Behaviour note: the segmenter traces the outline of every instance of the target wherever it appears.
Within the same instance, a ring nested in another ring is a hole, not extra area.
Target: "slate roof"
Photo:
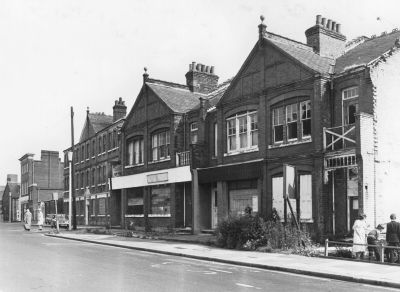
[[[164,82],[160,83],[146,82],[147,86],[162,100],[163,100],[168,107],[172,110],[177,113],[183,113],[188,111],[195,107],[199,102],[199,98],[205,95],[201,94],[193,93],[186,87],[182,85]]]
[[[316,72],[323,74],[328,74],[333,73],[334,60],[330,58],[324,57],[314,53],[313,49],[305,44],[268,32],[267,32],[264,38],[271,43],[288,54],[295,59],[302,63],[302,64]]]
[[[93,129],[95,132],[96,133],[109,126],[113,123],[113,116],[106,115],[103,113],[89,113],[88,115],[90,122],[93,127]]]
[[[388,34],[373,38],[367,40],[350,50],[336,60],[335,73],[338,74],[342,73],[350,69],[366,65],[394,47],[396,39],[400,37],[400,31],[395,31]]]

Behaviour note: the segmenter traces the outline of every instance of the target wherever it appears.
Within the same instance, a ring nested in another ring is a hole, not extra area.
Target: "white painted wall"
[[[371,70],[371,78],[376,90],[375,113],[378,151],[376,167],[376,181],[377,213],[378,223],[388,222],[390,213],[397,213],[400,217],[400,54],[398,50],[395,54]]]

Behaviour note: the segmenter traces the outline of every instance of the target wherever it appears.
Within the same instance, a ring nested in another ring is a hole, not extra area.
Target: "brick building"
[[[3,222],[13,222],[21,220],[21,215],[19,202],[20,192],[20,185],[18,182],[18,175],[14,174],[7,174],[7,183],[2,194],[1,200],[2,202],[2,206]]]
[[[204,127],[205,112],[218,101],[229,83],[218,84],[218,77],[214,72],[214,67],[191,63],[186,74],[186,85],[179,84],[149,78],[147,71],[143,76],[143,85],[121,131],[122,175],[113,179],[113,188],[121,190],[122,205],[121,220],[124,225],[133,225],[137,228],[144,228],[148,226],[167,229],[188,227],[192,227],[192,177],[190,167],[191,157],[190,152],[196,145],[205,144],[205,138],[200,128]]]
[[[74,145],[73,161],[74,165],[74,183],[76,202],[76,212],[77,224],[82,225],[107,225],[109,218],[112,225],[120,225],[120,211],[121,205],[119,196],[112,195],[109,182],[109,178],[112,171],[118,172],[118,165],[120,165],[119,132],[121,127],[125,120],[126,110],[125,102],[120,98],[114,103],[112,116],[101,113],[90,113],[88,108],[85,123],[82,129],[80,138],[78,143]],[[68,215],[69,197],[69,165],[66,165],[64,172],[64,209]],[[67,162],[68,160],[68,152],[71,148],[64,150],[64,155]]]
[[[3,218],[3,215],[2,210],[3,212],[2,203],[3,194],[5,187],[5,186],[0,186],[0,199],[1,197],[0,202],[0,218]]]
[[[58,209],[58,213],[62,213],[62,203],[63,181],[63,172],[64,164],[60,159],[58,151],[41,150],[41,155],[40,160],[34,160],[34,154],[30,153],[25,154],[19,159],[21,168],[21,196],[20,200],[22,217],[27,207],[28,209],[29,207],[33,215],[33,220],[37,220],[37,212],[40,207],[44,215],[55,213],[56,209],[55,204],[57,204]],[[59,194],[59,199],[55,202],[53,196],[54,193]]]
[[[121,143],[122,176],[113,179],[114,189],[121,189],[121,221],[137,226],[168,227],[191,227],[194,232],[215,228],[217,223],[229,215],[242,215],[248,206],[254,212],[270,218],[274,209],[284,218],[283,181],[283,165],[288,164],[296,168],[294,179],[296,183],[294,195],[290,200],[302,226],[312,232],[315,238],[349,233],[356,216],[361,212],[367,213],[367,222],[372,225],[386,221],[389,214],[399,207],[400,203],[393,191],[399,178],[400,158],[398,137],[390,131],[398,126],[395,120],[398,100],[396,95],[399,88],[400,66],[400,31],[394,30],[377,37],[361,37],[347,43],[340,24],[317,15],[315,24],[305,31],[306,42],[302,43],[268,31],[263,21],[258,27],[258,40],[237,74],[231,81],[218,87],[218,78],[208,66],[192,63],[186,76],[188,84],[182,85],[151,79],[145,72],[143,86],[122,130]]]
[[[395,181],[399,179],[398,142],[390,129],[397,125],[390,117],[394,117],[398,101],[396,94],[399,84],[400,34],[397,30],[369,38],[363,37],[346,44],[346,38],[341,32],[341,26],[336,22],[317,16],[315,25],[306,30],[306,45],[267,31],[264,23],[259,24],[259,39],[216,107],[215,111],[208,114],[206,132],[208,137],[217,137],[214,157],[205,156],[200,166],[193,165],[193,181],[194,231],[215,226],[215,223],[231,214],[242,214],[247,206],[266,216],[271,216],[274,207],[283,219],[283,163],[296,167],[296,190],[300,205],[297,209],[295,198],[290,200],[299,214],[300,222],[318,238],[328,234],[339,235],[348,234],[359,211],[366,213],[368,223],[372,225],[384,222],[400,205],[394,193]],[[206,151],[211,151],[212,138],[206,147]]]

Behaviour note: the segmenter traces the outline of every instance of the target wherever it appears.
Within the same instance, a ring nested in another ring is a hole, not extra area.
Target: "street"
[[[330,291],[363,291],[367,290],[380,291],[389,291],[393,289],[312,277],[217,263],[105,246],[66,240],[44,236],[44,232],[38,232],[35,227],[29,232],[24,231],[20,223],[0,223],[0,291],[113,291],[251,291],[255,290],[266,291]]]

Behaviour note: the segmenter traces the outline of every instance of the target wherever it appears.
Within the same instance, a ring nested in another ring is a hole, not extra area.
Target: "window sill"
[[[106,217],[106,215],[104,214],[99,215],[101,214],[97,215],[97,217]]]
[[[128,218],[142,218],[145,216],[142,214],[126,214],[125,217]]]
[[[171,214],[148,214],[148,217],[171,217]]]
[[[149,164],[153,164],[160,163],[168,161],[172,161],[171,160],[170,156],[169,158],[166,158],[161,160],[151,161],[147,163]]]
[[[312,138],[301,141],[292,142],[286,143],[282,143],[271,145],[268,146],[268,149],[272,149],[286,147],[291,146],[304,144],[313,142],[312,141]]]
[[[139,163],[141,164],[129,165],[128,165],[123,168],[127,169],[132,168],[143,166],[144,166],[144,163]]]
[[[255,152],[259,151],[259,148],[257,147],[253,148],[243,149],[242,150],[229,152],[224,154],[224,157],[237,155],[247,153]]]
[[[95,159],[95,156],[90,157],[93,159]]]

